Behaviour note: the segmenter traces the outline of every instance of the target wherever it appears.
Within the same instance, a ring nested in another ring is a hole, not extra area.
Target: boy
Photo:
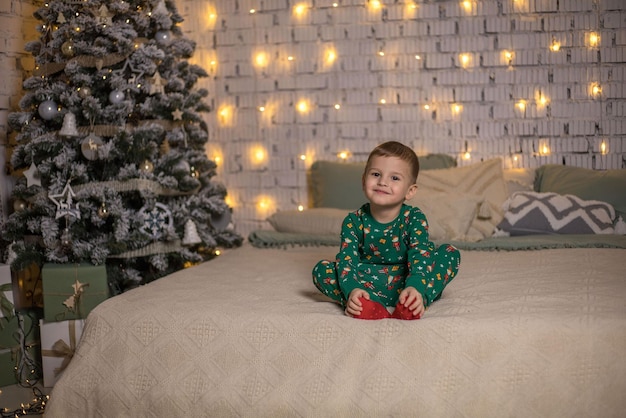
[[[416,182],[419,171],[419,162],[415,153],[408,147],[398,142],[390,141],[377,146],[369,155],[362,179],[362,187],[368,202],[359,209],[346,217],[342,225],[340,249],[335,261],[322,260],[313,268],[313,282],[322,293],[341,303],[347,315],[355,318],[370,319],[396,318],[401,319],[419,319],[430,304],[441,297],[444,288],[457,274],[460,263],[460,253],[455,247],[445,244],[437,247],[429,239],[427,221],[421,209],[404,204],[417,192]],[[396,310],[390,315],[386,307],[394,306]]]

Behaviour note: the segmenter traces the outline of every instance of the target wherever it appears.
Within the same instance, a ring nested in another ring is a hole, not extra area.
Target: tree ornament
[[[16,198],[13,204],[13,208],[15,212],[20,212],[26,210],[26,209],[28,205],[26,201],[22,199],[18,198],[17,200]]]
[[[149,174],[147,173],[152,173],[154,169],[154,166],[152,162],[148,160],[146,160],[140,165],[139,170],[142,171],[144,173]]]
[[[100,147],[102,147],[103,143],[102,139],[96,135],[92,131],[81,143],[81,151],[84,157],[91,161],[98,159]]]
[[[183,112],[178,108],[172,112],[173,120],[182,120]]]
[[[73,57],[75,53],[74,45],[72,41],[68,40],[61,45],[61,51],[64,56],[70,58],[68,57]]]
[[[83,86],[83,87],[78,88],[78,93],[79,97],[83,98],[83,99],[91,96],[91,88],[87,86]]]
[[[211,213],[210,218],[210,223],[213,228],[217,231],[221,232],[226,230],[231,223],[232,215],[230,209],[226,209],[223,213]]]
[[[67,137],[75,137],[79,135],[76,125],[76,116],[71,112],[69,112],[64,115],[63,124],[61,130],[59,131],[59,135]]]
[[[72,245],[72,237],[69,228],[65,228],[61,236],[61,246],[66,249],[70,248]]]
[[[75,194],[71,187],[70,183],[67,182],[61,194],[49,194],[48,196],[51,201],[57,206],[57,210],[56,214],[55,219],[58,219],[64,216],[69,216],[74,217],[77,219],[81,219],[81,216],[78,203],[74,204],[73,201]]]
[[[173,226],[173,222],[170,210],[163,203],[155,203],[154,207],[150,208],[145,206],[140,209],[139,214],[143,217],[144,221],[142,231],[154,239],[158,239],[165,235],[166,230]]]
[[[171,147],[168,140],[166,139],[164,139],[160,146],[160,155],[162,156],[166,155],[170,152],[171,148]]]
[[[118,90],[114,90],[110,92],[109,96],[109,100],[112,104],[116,104],[120,103],[125,99],[125,95],[123,91]]]
[[[32,162],[30,166],[27,170],[24,171],[24,176],[26,177],[27,183],[27,187],[36,186],[34,185],[41,186],[40,172],[38,170],[34,162]]]
[[[45,120],[51,120],[57,115],[58,111],[58,105],[52,100],[44,100],[38,107],[38,112],[41,118]]]
[[[154,37],[157,42],[161,45],[166,46],[170,44],[171,40],[171,35],[170,31],[165,30],[161,30],[156,32]]]
[[[182,244],[186,246],[190,246],[201,243],[202,241],[199,237],[196,224],[190,219],[186,221],[184,228],[184,236],[182,242]]]
[[[106,4],[102,4],[102,5],[98,10],[98,23],[106,26],[107,25],[112,25],[112,15],[109,11],[108,6],[107,8]]]
[[[62,24],[67,22],[66,18],[65,17],[62,13],[59,13],[57,17],[57,23]]]
[[[151,95],[158,94],[156,93],[164,94],[164,89],[163,80],[158,71],[157,71],[151,79],[151,82],[149,94]]]
[[[173,167],[173,169],[177,172],[189,173],[191,171],[191,167],[189,163],[185,160],[179,160]]]
[[[153,9],[152,14],[155,15],[169,15],[169,11],[167,9],[164,1],[162,0],[157,4],[157,5],[155,9]]]
[[[108,218],[109,214],[109,211],[107,207],[105,202],[102,202],[101,206],[98,209],[97,213],[99,218],[104,219]]]

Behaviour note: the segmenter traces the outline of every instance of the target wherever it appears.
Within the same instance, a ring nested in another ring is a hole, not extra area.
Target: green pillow
[[[366,201],[362,190],[361,183],[362,176],[365,166],[365,162],[360,162],[316,161],[311,166],[308,174],[309,201],[312,208],[335,208],[352,210],[357,209]],[[443,154],[430,154],[419,158],[420,170],[425,170],[455,167],[457,162],[453,157]]]
[[[561,165],[549,164],[537,168],[534,186],[536,192],[554,192],[562,195],[571,194],[585,200],[595,200],[609,203],[613,206],[618,216],[626,217],[626,170],[622,169],[604,170],[604,171]]]

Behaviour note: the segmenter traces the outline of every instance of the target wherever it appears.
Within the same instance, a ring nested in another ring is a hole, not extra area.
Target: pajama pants
[[[424,267],[425,273],[421,288],[416,288],[424,295],[424,305],[428,306],[434,301],[440,298],[445,287],[457,274],[460,263],[460,252],[453,246],[445,244],[438,247],[431,255]],[[390,280],[388,274],[378,274],[382,271],[388,272],[394,265],[380,265],[361,263],[358,267],[357,275],[359,283],[359,287],[367,291],[370,295],[371,300],[378,302],[386,306],[396,306],[399,295],[405,286],[406,266],[402,265],[395,265],[400,268],[394,273],[402,275],[402,279],[397,281]],[[342,307],[346,307],[348,295],[344,295],[339,285],[340,279],[336,261],[320,260],[312,270],[313,283],[321,293],[340,303]],[[415,265],[419,265],[422,261],[416,261]]]

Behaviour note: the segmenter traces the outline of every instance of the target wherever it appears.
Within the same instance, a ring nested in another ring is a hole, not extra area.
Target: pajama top
[[[349,214],[343,221],[341,235],[341,246],[336,258],[336,270],[338,285],[346,299],[351,291],[357,288],[366,289],[375,300],[377,299],[386,306],[394,306],[400,293],[406,287],[412,286],[423,295],[425,307],[429,305],[440,296],[443,287],[455,276],[458,269],[458,250],[450,245],[444,245],[438,248],[429,239],[427,218],[419,208],[403,204],[397,218],[390,223],[382,224],[375,220],[370,211],[370,204],[366,203],[358,210]]]

